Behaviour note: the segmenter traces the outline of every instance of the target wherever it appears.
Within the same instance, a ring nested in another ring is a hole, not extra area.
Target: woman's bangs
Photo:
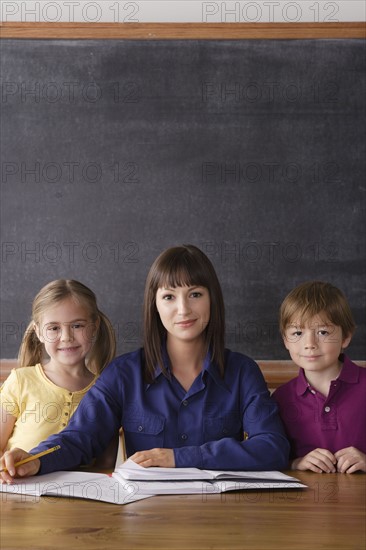
[[[204,275],[202,268],[200,270],[197,265],[189,265],[191,262],[175,262],[165,268],[160,274],[157,288],[172,288],[188,286],[188,287],[195,286],[207,286],[207,276]]]

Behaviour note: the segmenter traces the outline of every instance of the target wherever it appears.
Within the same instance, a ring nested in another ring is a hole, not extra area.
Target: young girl
[[[1,403],[0,441],[1,453],[16,446],[29,450],[50,435],[58,432],[68,425],[71,417],[84,395],[93,385],[98,375],[115,355],[115,339],[112,325],[105,315],[98,309],[94,293],[80,282],[73,280],[56,280],[43,287],[33,301],[32,318],[23,338],[19,353],[19,367],[13,370],[3,385],[0,393]]]
[[[300,368],[299,376],[276,390],[274,396],[280,406],[280,413],[292,446],[292,469],[309,470],[316,472],[347,472],[366,471],[366,369],[355,365],[342,352],[349,344],[355,329],[355,325],[349,305],[340,290],[328,283],[315,281],[302,284],[289,293],[281,305],[280,314],[280,327],[284,342],[294,363]]]
[[[101,453],[114,433],[122,426],[124,431],[127,455],[142,466],[183,467],[242,470],[270,470],[287,468],[289,445],[279,418],[276,405],[271,399],[262,375],[256,363],[244,355],[224,349],[224,308],[221,288],[211,262],[198,248],[188,245],[168,249],[157,258],[151,268],[147,278],[144,301],[144,348],[115,359],[104,371],[84,399],[69,425],[62,433],[51,437],[31,452],[35,453],[59,444],[61,449],[42,458],[42,464],[41,473],[77,467]],[[6,467],[9,472],[1,472],[1,478],[10,483],[15,473],[14,463],[28,455],[19,449],[5,454],[0,461],[0,467]],[[37,459],[18,467],[17,474],[22,476],[35,474],[40,468],[41,461]]]

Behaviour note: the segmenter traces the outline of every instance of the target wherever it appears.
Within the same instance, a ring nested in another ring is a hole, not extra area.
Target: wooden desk
[[[227,550],[285,549],[298,550],[322,549],[341,550],[360,550],[365,549],[366,475],[318,474],[307,472],[296,472],[296,476],[309,486],[307,490],[278,492],[261,491],[228,493],[206,496],[159,496],[122,506],[93,501],[45,497],[39,498],[0,494],[1,504],[1,532],[0,545],[2,549],[75,549],[182,550]]]

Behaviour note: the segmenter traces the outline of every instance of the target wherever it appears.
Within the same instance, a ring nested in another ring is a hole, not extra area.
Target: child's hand
[[[150,467],[154,466],[170,468],[169,467],[175,468],[175,463],[174,452],[172,449],[160,448],[155,448],[150,450],[142,451],[137,452],[129,458],[141,466],[146,467]]]
[[[0,469],[6,468],[6,471],[0,472],[0,481],[3,483],[11,483],[15,477],[26,477],[34,475],[37,473],[40,467],[40,460],[36,459],[29,462],[16,468],[15,465],[18,462],[31,456],[33,456],[21,449],[15,448],[10,451],[5,452],[0,459]]]
[[[303,457],[300,457],[292,461],[291,468],[293,470],[310,470],[317,473],[335,473],[337,460],[335,456],[331,452],[326,449],[319,449],[315,449]]]
[[[337,460],[337,471],[341,473],[353,473],[357,471],[361,471],[366,472],[366,455],[355,447],[347,447],[349,448],[342,449],[336,452],[335,456]]]

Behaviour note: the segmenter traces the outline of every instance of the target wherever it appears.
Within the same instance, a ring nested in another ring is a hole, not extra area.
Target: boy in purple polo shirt
[[[280,309],[280,328],[284,343],[293,361],[300,369],[298,377],[278,388],[273,395],[279,406],[280,412],[291,446],[292,457],[291,468],[295,470],[311,470],[315,472],[332,472],[353,473],[357,471],[366,471],[366,369],[358,366],[343,354],[343,350],[349,345],[356,326],[350,308],[344,296],[340,290],[328,283],[314,281],[301,284],[290,292],[283,302]]]

